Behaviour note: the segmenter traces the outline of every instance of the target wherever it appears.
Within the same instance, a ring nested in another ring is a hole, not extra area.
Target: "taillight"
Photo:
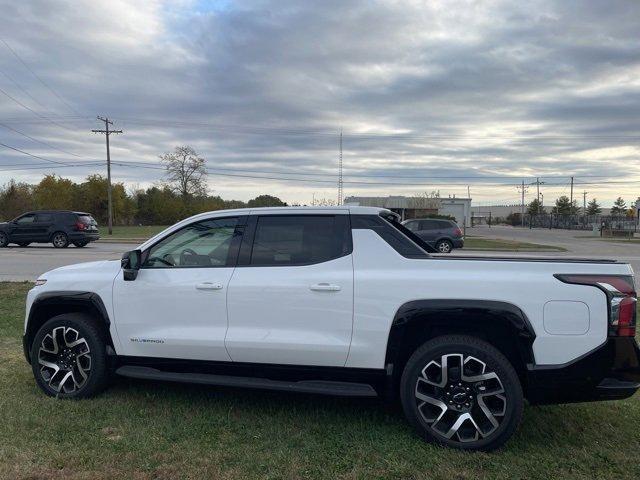
[[[462,236],[462,232],[460,228],[455,228],[454,232],[454,236],[456,237],[460,237]]]
[[[76,222],[75,224],[76,230],[83,231],[81,230],[85,230],[86,226],[84,223],[80,222]]]
[[[607,296],[609,312],[609,336],[617,336],[634,337],[636,332],[636,309],[637,295],[635,289],[633,276],[627,275],[597,275],[569,274],[554,276],[565,283],[594,286],[602,290]]]

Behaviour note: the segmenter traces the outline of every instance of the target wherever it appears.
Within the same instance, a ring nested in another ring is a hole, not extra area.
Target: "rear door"
[[[438,235],[438,226],[436,220],[427,219],[425,220],[420,220],[419,222],[420,226],[417,235],[425,241],[431,244],[435,242]]]
[[[351,340],[353,315],[353,270],[350,222],[347,214],[325,215],[270,215],[250,216],[238,263],[229,285],[227,300],[229,324],[225,344],[233,362],[306,365],[345,366]]]
[[[41,242],[47,242],[49,239],[49,235],[56,219],[56,215],[52,213],[37,213],[35,219],[33,226],[34,241]]]

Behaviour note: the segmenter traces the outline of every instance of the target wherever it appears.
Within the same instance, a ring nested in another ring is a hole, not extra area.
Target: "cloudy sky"
[[[475,204],[518,203],[516,184],[541,178],[545,204],[569,190],[570,175],[575,177],[575,196],[581,200],[584,189],[607,206],[620,194],[630,201],[640,195],[640,11],[639,1],[353,1],[349,0],[297,1],[96,1],[0,0],[0,184],[12,178],[35,183],[45,172],[80,179],[91,173],[104,172],[104,138],[89,131],[100,127],[95,115],[108,115],[125,134],[111,137],[114,180],[145,187],[162,179],[157,156],[177,145],[190,144],[208,160],[210,191],[225,197],[245,200],[263,192],[277,195],[289,202],[309,203],[314,197],[336,199],[339,133],[343,129],[345,195],[408,195],[439,190],[442,195],[466,196],[468,184]],[[532,200],[536,187],[530,187],[527,200]],[[41,157],[33,158],[9,147]]]

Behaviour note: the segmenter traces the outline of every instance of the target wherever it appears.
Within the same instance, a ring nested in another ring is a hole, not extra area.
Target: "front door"
[[[37,229],[35,222],[36,214],[30,213],[22,216],[15,220],[10,235],[11,242],[21,243],[22,242],[31,242],[35,241]]]
[[[198,221],[170,234],[145,251],[142,256],[142,267],[134,281],[125,281],[120,273],[114,283],[114,309],[116,329],[123,348],[123,355],[219,361],[230,361],[224,345],[227,322],[226,298],[228,284],[234,269],[237,247],[241,238],[240,217],[228,217]]]
[[[227,296],[229,325],[225,343],[232,360],[236,362],[300,365],[344,366],[350,346],[353,317],[353,272],[351,238],[348,214],[330,215],[274,215],[250,216],[237,267],[230,282]]]

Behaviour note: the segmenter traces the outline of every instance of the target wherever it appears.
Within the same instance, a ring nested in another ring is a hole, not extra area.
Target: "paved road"
[[[630,263],[636,272],[640,272],[640,244],[632,243],[619,243],[602,241],[596,238],[574,238],[589,236],[590,232],[538,229],[525,229],[501,226],[491,227],[478,227],[466,230],[468,235],[521,241],[565,247],[568,252],[477,252],[465,250],[455,251],[454,254],[486,256],[490,255],[550,257],[567,256],[587,258],[611,258]],[[72,246],[66,249],[55,249],[49,245],[34,245],[24,248],[14,246],[0,249],[0,281],[33,281],[42,273],[60,266],[89,261],[119,259],[122,253],[136,247],[135,245],[97,242],[81,249]]]
[[[495,226],[491,228],[485,227],[478,227],[466,230],[468,235],[519,241],[563,247],[568,252],[548,252],[508,253],[508,255],[545,256],[567,256],[585,258],[614,259],[625,262],[630,263],[636,272],[640,272],[640,243],[627,243],[606,241],[592,235],[590,231],[557,230],[541,229],[532,229],[502,226]],[[471,254],[480,254],[480,252],[467,252]],[[487,252],[488,255],[497,253],[495,252]]]
[[[48,244],[34,245],[23,248],[12,245],[9,247],[0,249],[0,281],[32,281],[45,272],[58,267],[78,263],[91,261],[120,259],[122,253],[136,247],[131,244],[102,243],[97,242],[82,248],[78,248],[71,246],[65,249],[57,249]]]

